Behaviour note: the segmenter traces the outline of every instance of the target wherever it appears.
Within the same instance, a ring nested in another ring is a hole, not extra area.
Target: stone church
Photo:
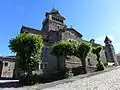
[[[40,60],[40,70],[41,68],[43,72],[49,72],[56,71],[58,69],[57,60],[55,56],[53,56],[50,54],[52,47],[53,44],[62,40],[66,40],[72,42],[70,41],[77,42],[89,42],[93,44],[95,46],[102,46],[103,48],[104,49],[100,52],[101,56],[100,59],[104,62],[114,62],[116,66],[117,65],[118,65],[115,54],[115,52],[114,48],[112,44],[112,41],[106,36],[104,41],[105,45],[105,46],[100,45],[101,44],[96,44],[94,39],[92,39],[89,41],[83,40],[82,37],[83,35],[73,28],[68,28],[66,24],[65,23],[66,18],[59,13],[59,11],[54,8],[49,12],[46,12],[45,14],[45,18],[42,23],[42,28],[43,29],[39,30],[24,26],[22,26],[20,34],[21,33],[26,32],[30,34],[41,35],[44,41],[45,46],[44,47],[42,50],[42,56]],[[70,58],[65,60],[66,64],[66,66],[72,68],[81,66],[81,62],[80,62],[79,58],[72,56]],[[92,54],[94,53],[89,53],[86,60],[88,68],[89,67],[95,67],[97,63],[96,59],[96,55]],[[63,67],[63,63],[61,59],[60,66],[62,69]]]
[[[89,41],[84,40],[82,37],[83,35],[79,32],[73,28],[72,27],[68,28],[65,22],[66,20],[66,18],[59,13],[59,11],[54,8],[49,12],[46,12],[45,14],[45,18],[42,23],[42,29],[40,30],[24,26],[22,26],[20,33],[26,32],[27,33],[33,35],[38,35],[42,36],[44,43],[44,47],[42,49],[42,53],[41,57],[39,61],[39,69],[42,73],[47,72],[51,72],[58,71],[58,67],[57,58],[54,56],[50,54],[52,47],[53,44],[58,42],[62,40],[66,40],[72,42],[70,41],[77,42],[88,42],[95,46],[102,46],[103,48],[100,53],[100,60],[104,61],[103,62],[103,63],[108,62],[112,62],[116,65],[118,65],[116,57],[114,48],[112,44],[112,41],[106,36],[104,41],[105,45],[106,46],[103,46],[94,42],[96,41],[93,39],[92,39]],[[65,59],[65,63],[66,67],[73,68],[79,67],[81,66],[81,62],[78,57],[73,56],[69,56],[69,58],[67,59]],[[88,68],[95,67],[97,63],[96,56],[96,55],[90,52],[87,57],[86,60],[87,66]],[[64,66],[63,62],[62,61],[63,58],[61,57],[59,68],[60,66],[61,70]],[[15,67],[17,67],[17,62],[16,65]],[[4,63],[3,66],[4,68]],[[14,71],[16,71],[15,69]]]

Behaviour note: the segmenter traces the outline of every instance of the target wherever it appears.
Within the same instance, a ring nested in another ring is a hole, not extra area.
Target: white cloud
[[[95,37],[95,41],[96,43],[104,45],[104,41],[106,36],[104,35],[105,36],[100,36],[96,38]],[[106,35],[113,41],[114,40],[114,36],[112,35]]]
[[[116,53],[120,53],[120,43],[113,43],[115,50]]]

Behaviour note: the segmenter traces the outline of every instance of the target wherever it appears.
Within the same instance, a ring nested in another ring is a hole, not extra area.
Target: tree
[[[52,49],[51,54],[56,56],[57,57],[57,61],[58,71],[60,68],[60,57],[62,56],[64,61],[64,57],[65,58],[67,58],[67,55],[73,55],[74,51],[73,43],[66,41],[61,41],[53,45]],[[64,66],[65,65],[65,61],[62,62],[64,62]]]
[[[82,43],[78,43],[74,54],[75,56],[79,57],[82,63],[83,71],[86,75],[87,72],[86,61],[85,60],[87,56],[91,49],[91,45],[89,43],[85,42],[80,42]]]
[[[100,56],[100,52],[102,49],[102,47],[100,46],[97,47],[92,49],[93,54],[96,54],[98,63],[100,63],[100,59],[99,61]]]
[[[98,63],[97,66],[97,70],[104,70],[104,65],[101,63],[100,58],[100,52],[102,49],[102,47],[100,46],[97,47],[92,49],[93,54],[96,54]]]
[[[9,46],[8,46],[11,51],[17,54],[18,57],[20,58],[19,63],[19,67],[21,71],[25,72],[30,73],[34,70],[38,69],[39,65],[39,60],[38,60],[40,56],[42,47],[43,47],[43,41],[41,37],[40,36],[32,35],[25,33],[21,33],[23,34],[19,34],[14,38],[12,38],[9,42]]]

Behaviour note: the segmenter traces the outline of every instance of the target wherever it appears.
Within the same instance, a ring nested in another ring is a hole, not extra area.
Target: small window
[[[59,25],[58,28],[59,30]]]
[[[8,63],[6,62],[3,64],[6,66],[8,66]]]
[[[41,64],[41,69],[43,69],[43,64]]]
[[[9,66],[8,71],[10,71],[10,67]]]
[[[59,21],[62,23],[62,20]]]
[[[44,69],[47,70],[47,64],[44,64]]]
[[[0,61],[0,66],[2,63],[2,61]]]
[[[54,19],[57,21],[57,18]]]
[[[52,21],[54,19],[52,15]]]
[[[88,65],[92,66],[91,61],[90,63],[90,58],[88,58]]]
[[[44,63],[44,61],[41,65],[41,69],[46,70],[47,70],[47,63]]]

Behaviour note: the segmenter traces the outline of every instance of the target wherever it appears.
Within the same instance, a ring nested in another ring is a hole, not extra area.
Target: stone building
[[[87,42],[91,43],[96,46],[102,46],[103,48],[101,52],[100,53],[101,55],[100,60],[102,60],[104,62],[114,62],[116,66],[117,65],[118,65],[115,55],[115,51],[113,46],[111,42],[113,42],[106,36],[104,43],[105,41],[105,46],[100,45],[101,44],[96,44],[94,39],[92,39],[89,41],[83,40],[82,37],[83,35],[73,28],[68,28],[65,23],[66,18],[62,16],[59,12],[59,11],[54,8],[50,11],[52,12],[46,12],[45,17],[45,18],[42,23],[43,25],[41,30],[30,28],[31,27],[22,26],[20,33],[26,32],[30,34],[41,35],[43,39],[45,45],[42,50],[42,56],[40,62],[40,70],[42,70],[44,72],[53,72],[58,70],[58,66],[56,57],[50,54],[52,47],[53,44],[62,40],[66,40],[72,42],[70,41],[79,42]],[[81,62],[80,62],[79,58],[72,56],[70,58],[65,60],[66,62],[66,66],[72,68],[81,66]],[[87,67],[95,67],[97,63],[96,57],[97,56],[90,52],[86,59],[87,65]],[[63,64],[62,59],[61,57],[60,67],[62,68],[64,67]]]
[[[114,62],[115,65],[119,65],[115,52],[114,48],[112,44],[112,41],[106,36],[104,41],[105,45],[105,52],[106,58],[108,62]]]
[[[3,78],[12,78],[14,75],[15,67],[16,57],[14,56],[7,56],[5,57],[1,56],[0,59],[0,77]]]
[[[42,36],[44,42],[44,46],[42,49],[42,54],[40,58],[39,71],[40,69],[41,73],[47,72],[51,72],[58,71],[59,68],[57,67],[60,67],[60,69],[64,68],[63,60],[64,58],[62,57],[59,58],[61,59],[58,66],[57,58],[54,56],[50,54],[51,50],[52,50],[52,46],[53,44],[58,42],[62,40],[66,40],[72,42],[70,41],[77,42],[88,42],[92,44],[94,47],[99,46],[103,47],[103,48],[100,53],[100,60],[102,60],[104,64],[106,62],[114,63],[115,65],[119,65],[120,63],[120,54],[119,56],[118,54],[116,59],[115,51],[114,48],[112,44],[112,41],[106,36],[104,41],[105,45],[106,46],[103,46],[94,42],[96,41],[93,39],[92,39],[89,41],[84,40],[82,37],[83,35],[79,32],[73,28],[68,28],[65,22],[66,19],[59,13],[59,11],[54,8],[50,11],[52,12],[46,12],[45,17],[45,18],[42,23],[42,29],[40,30],[24,26],[22,26],[20,33],[26,32],[27,33],[31,35],[38,35]],[[19,65],[17,58],[14,56],[8,56],[4,57],[0,57],[0,73],[1,77],[6,78],[11,78],[14,76],[18,76],[19,69],[18,68],[18,63]],[[69,56],[66,60],[65,58],[65,62],[66,67],[73,68],[79,67],[81,66],[81,62],[78,57],[73,56]],[[96,57],[97,59],[96,55],[91,52],[90,52],[87,57],[86,59],[86,63],[89,70],[91,71],[90,68],[95,67],[96,67],[97,62]],[[117,60],[117,59],[119,60],[119,64]]]

